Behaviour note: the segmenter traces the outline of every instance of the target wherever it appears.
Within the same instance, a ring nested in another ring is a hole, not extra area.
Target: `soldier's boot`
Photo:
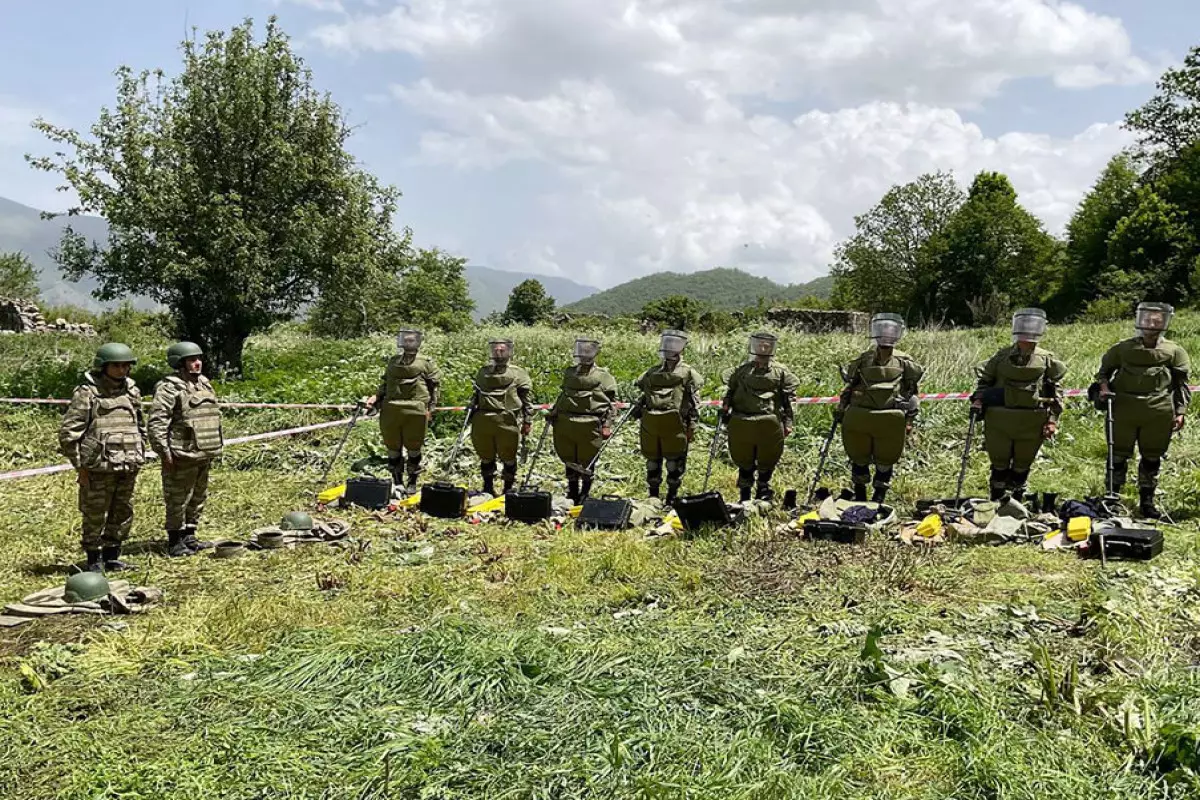
[[[758,474],[755,490],[755,500],[773,501],[774,493],[770,483],[774,470],[770,469],[768,470],[760,470]]]
[[[572,504],[578,504],[580,499],[580,494],[579,475],[572,469],[568,466],[567,471],[567,484],[568,482],[566,497],[574,503]]]
[[[121,548],[120,544],[114,546],[107,546],[102,549],[103,567],[105,572],[116,572],[133,570],[137,569],[136,565],[120,560]]]
[[[184,543],[184,532],[181,530],[167,530],[168,542],[168,550],[167,555],[172,558],[185,557],[194,554]]]
[[[514,490],[517,474],[517,464],[514,460],[513,462],[503,462],[501,473],[503,493],[508,494]]]
[[[1018,471],[1014,469],[1010,473],[1010,489],[1012,500],[1022,504],[1025,500],[1028,479],[1030,474],[1029,470]]]
[[[1162,515],[1155,503],[1155,494],[1157,487],[1159,471],[1161,467],[1161,460],[1150,460],[1143,458],[1139,464],[1138,477],[1140,502],[1139,507],[1140,514],[1144,519],[1157,520],[1161,519]]]
[[[752,468],[739,468],[737,484],[739,491],[739,496],[740,502],[744,503],[749,501],[753,490],[755,470]]]
[[[871,480],[870,467],[865,465],[858,465],[852,464],[851,469],[851,476],[853,488],[853,500],[859,502],[863,502],[867,500],[868,496],[868,485]]]
[[[684,474],[686,470],[686,459],[681,459],[669,460],[666,463],[666,471],[667,495],[664,503],[669,506],[673,505],[677,498],[681,487]]]
[[[993,501],[998,501],[1002,499],[1008,490],[1009,482],[1009,471],[1005,469],[998,469],[992,468],[990,475],[990,499]]]
[[[496,465],[494,461],[483,461],[480,465],[480,472],[483,483],[483,492],[490,495],[495,496],[495,487]]]
[[[872,502],[877,503],[884,503],[889,492],[893,476],[893,467],[886,468],[877,466],[875,472],[873,484],[873,491]]]
[[[646,465],[646,469],[648,492],[648,496],[652,498],[659,498],[663,472],[663,461],[660,459],[647,459]]]
[[[184,526],[182,542],[193,554],[205,550],[215,548],[215,543],[207,540],[201,540],[197,538],[197,525],[192,524]]]
[[[422,471],[421,464],[422,460],[422,456],[419,452],[414,454],[412,453],[407,454],[405,466],[406,470],[406,478],[405,487],[408,492],[412,493],[416,491],[420,475]]]
[[[592,477],[583,477],[581,481],[580,492],[580,502],[587,499],[590,495],[593,481]]]
[[[98,573],[103,573],[104,569],[102,559],[102,552],[99,550],[86,550],[86,557],[87,562],[86,567],[86,571]]]
[[[404,458],[402,454],[394,457],[389,457],[387,461],[389,472],[394,485],[399,487],[404,485]]]
[[[1112,494],[1119,497],[1122,493],[1128,477],[1128,460],[1123,460],[1119,461],[1114,458],[1112,469]]]

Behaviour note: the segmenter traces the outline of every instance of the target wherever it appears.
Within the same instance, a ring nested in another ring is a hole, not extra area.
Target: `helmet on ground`
[[[101,345],[94,356],[93,367],[98,370],[110,363],[123,363],[136,364],[137,360],[131,348],[124,343],[112,342]]]
[[[311,516],[304,512],[296,511],[286,513],[280,522],[279,527],[284,530],[309,531],[313,529],[313,521]]]
[[[1022,341],[1039,342],[1047,330],[1047,318],[1044,310],[1037,308],[1022,308],[1015,313],[1012,320],[1012,333],[1014,342]]]
[[[575,359],[578,364],[587,365],[593,365],[601,348],[601,342],[598,340],[578,338],[575,340],[573,353]]]
[[[1168,330],[1174,314],[1173,306],[1163,303],[1150,303],[1144,302],[1139,304],[1136,311],[1135,326],[1138,332],[1143,334],[1150,333],[1164,333]]]
[[[680,358],[687,344],[688,338],[684,332],[676,330],[668,330],[661,333],[659,351],[664,360]]]
[[[772,334],[761,331],[753,334],[749,337],[748,351],[751,356],[765,358],[770,358],[775,354],[777,342],[777,337]]]
[[[178,369],[186,359],[204,355],[203,350],[200,346],[192,342],[182,341],[173,344],[169,346],[166,352],[168,365],[173,369]]]
[[[489,354],[493,361],[501,363],[509,361],[512,357],[514,350],[514,342],[510,339],[496,339],[489,341],[488,345],[489,349]]]
[[[408,353],[416,353],[421,347],[423,340],[423,334],[421,331],[412,329],[404,329],[399,331],[396,340],[397,350]]]
[[[906,331],[906,324],[900,315],[892,313],[878,313],[873,316],[870,322],[870,338],[874,340],[879,347],[893,347],[902,339]]]
[[[85,571],[68,577],[65,583],[63,599],[69,603],[91,602],[107,596],[110,590],[109,582],[104,575],[97,572]]]

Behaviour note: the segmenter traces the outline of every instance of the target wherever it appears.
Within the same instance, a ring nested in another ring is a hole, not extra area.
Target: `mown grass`
[[[1137,798],[1198,796],[1200,720],[1200,560],[1195,429],[1188,426],[1163,475],[1167,504],[1181,524],[1170,528],[1167,554],[1150,565],[1100,565],[1032,548],[941,548],[924,553],[882,541],[852,549],[777,536],[770,521],[696,540],[391,518],[346,511],[361,546],[253,554],[235,561],[164,559],[154,548],[162,524],[156,470],[145,471],[137,495],[138,580],[167,590],[163,606],[135,619],[41,621],[0,635],[0,797],[276,797]],[[216,473],[206,518],[212,538],[240,537],[294,507],[309,507],[324,460],[341,435],[337,429],[294,440],[231,449]],[[303,402],[349,400],[371,390],[390,341],[316,342],[290,329],[251,341],[245,381],[220,387],[227,398]],[[0,595],[10,600],[58,580],[78,553],[72,479],[57,476],[0,485]],[[962,403],[929,403],[896,485],[900,504],[952,491],[965,425]],[[1099,416],[1075,401],[1035,474],[1035,488],[1094,495],[1103,483],[1103,437]],[[1004,340],[1003,331],[914,332],[904,344],[929,366],[926,390],[969,388],[971,367]],[[32,363],[8,337],[0,340],[0,381],[49,396],[83,363],[94,343],[55,337],[37,344],[37,382],[11,372],[13,363]],[[851,336],[783,336],[781,357],[801,376],[805,393],[833,394],[837,367],[864,344]],[[5,409],[0,425],[0,469],[53,462],[54,409]],[[1125,325],[1054,328],[1049,346],[1069,361],[1072,386],[1085,386],[1105,345],[1128,333]],[[447,374],[447,401],[461,401],[492,329],[428,341]],[[829,418],[827,408],[801,408],[780,483],[806,489]],[[511,331],[546,400],[575,331]],[[654,357],[654,337],[607,336],[602,357],[625,388]],[[711,381],[742,356],[743,336],[694,337],[688,357]],[[639,492],[641,468],[631,430],[612,448],[604,491]],[[335,412],[244,411],[229,415],[230,430],[241,433],[337,417]],[[357,428],[337,473],[377,444],[373,422]],[[1186,315],[1175,337],[1196,353],[1200,318]],[[687,488],[702,482],[705,434],[697,443]],[[439,453],[461,418],[445,414],[438,426]],[[976,453],[967,485],[984,486],[986,459]],[[732,468],[718,463],[716,488],[733,492]],[[549,457],[539,470],[548,483],[559,476]],[[830,482],[845,480],[843,460],[835,457]]]

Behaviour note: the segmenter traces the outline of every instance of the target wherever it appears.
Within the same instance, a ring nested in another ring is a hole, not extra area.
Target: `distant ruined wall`
[[[767,311],[766,318],[773,325],[806,333],[829,333],[833,332],[864,333],[868,331],[870,315],[863,312],[832,310],[818,310],[783,308],[775,308]]]
[[[0,297],[0,334],[21,334],[55,332],[71,333],[86,336],[95,336],[96,332],[89,323],[70,323],[60,317],[52,323],[47,323],[37,305],[28,301]]]

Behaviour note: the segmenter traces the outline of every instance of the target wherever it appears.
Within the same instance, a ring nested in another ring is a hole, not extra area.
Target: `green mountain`
[[[754,276],[735,268],[716,268],[693,273],[658,272],[635,279],[590,296],[566,306],[567,311],[613,315],[636,315],[646,303],[672,295],[685,295],[722,310],[733,311],[756,305],[762,297],[772,303],[782,303],[808,296],[827,298],[832,290],[833,280],[829,275],[804,284],[781,285],[767,278]]]
[[[505,271],[479,266],[467,266],[465,271],[470,287],[471,295],[476,304],[475,317],[479,319],[495,311],[505,309],[511,289],[528,278],[534,278],[541,282],[547,293],[561,306],[581,300],[599,291],[595,287],[583,285],[564,278],[526,273]]]

